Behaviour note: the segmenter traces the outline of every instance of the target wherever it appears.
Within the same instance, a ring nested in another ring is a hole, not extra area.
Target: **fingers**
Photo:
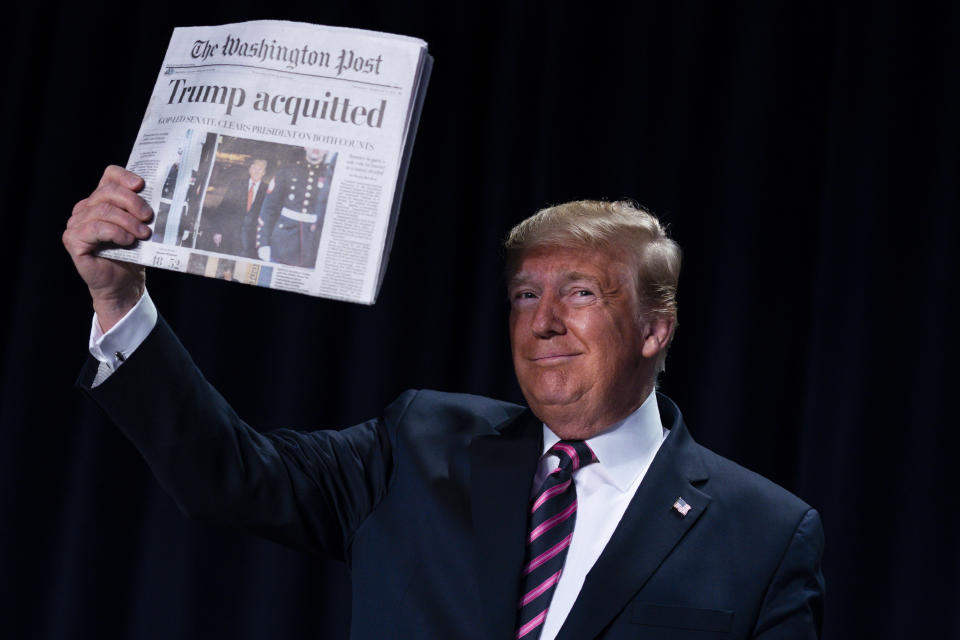
[[[111,243],[126,247],[138,239],[145,240],[152,235],[149,227],[128,212],[105,202],[84,206],[81,211],[70,218],[63,236],[63,242],[69,253],[75,258],[94,253],[102,243]]]
[[[75,258],[90,254],[101,245],[109,243],[124,246],[130,245],[137,239],[136,235],[117,225],[101,220],[93,220],[65,231],[62,238],[64,244],[70,254]]]
[[[73,210],[71,219],[75,223],[83,221],[98,210],[102,210],[103,205],[124,211],[141,221],[148,222],[152,219],[153,213],[148,204],[137,193],[125,186],[115,181],[102,182],[89,197],[77,203]]]
[[[71,217],[67,222],[67,230],[103,222],[111,224],[121,228],[138,238],[145,239],[150,235],[150,228],[142,221],[142,217],[132,215],[126,210],[118,207],[108,202],[98,202],[100,203],[87,204],[82,212]]]
[[[98,186],[102,186],[107,183],[115,183],[136,192],[141,191],[145,184],[143,179],[136,174],[116,165],[111,165],[106,168]]]
[[[132,244],[136,239],[148,239],[151,232],[146,223],[152,219],[153,213],[148,204],[136,193],[145,185],[140,177],[118,166],[110,166],[105,171],[96,190],[90,196],[76,203],[63,235],[63,243],[74,258],[91,253],[102,243],[112,243],[124,246]]]

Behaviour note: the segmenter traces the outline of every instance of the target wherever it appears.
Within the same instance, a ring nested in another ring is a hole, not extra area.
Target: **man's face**
[[[305,148],[305,152],[307,161],[313,164],[317,164],[321,162],[325,154],[323,150],[315,148]]]
[[[264,176],[266,167],[265,163],[259,162],[255,162],[249,166],[249,174],[251,179],[255,182],[259,182]]]
[[[650,324],[638,319],[636,286],[630,266],[609,253],[597,250],[544,247],[527,251],[508,287],[511,302],[510,333],[515,371],[522,390],[532,411],[562,438],[588,438],[625,417],[640,405],[652,388],[655,369],[654,357],[660,348],[643,350],[650,335]]]

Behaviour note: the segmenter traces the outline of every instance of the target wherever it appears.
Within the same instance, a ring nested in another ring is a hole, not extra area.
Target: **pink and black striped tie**
[[[545,480],[531,503],[529,518],[530,530],[527,540],[526,562],[523,570],[516,639],[538,640],[557,583],[562,572],[567,551],[572,539],[577,508],[577,498],[572,475],[580,468],[598,460],[585,441],[560,441],[551,447],[548,453],[559,457],[559,466]]]

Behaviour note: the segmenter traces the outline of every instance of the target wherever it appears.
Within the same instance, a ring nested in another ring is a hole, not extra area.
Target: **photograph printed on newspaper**
[[[151,238],[132,247],[105,249],[100,255],[129,262],[276,289],[373,305],[386,267],[397,219],[402,191],[432,61],[421,39],[375,32],[280,21],[259,21],[211,27],[176,28],[127,166],[147,182],[141,194],[155,212]]]

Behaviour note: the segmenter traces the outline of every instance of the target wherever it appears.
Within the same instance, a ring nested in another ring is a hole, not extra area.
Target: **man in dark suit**
[[[259,215],[267,190],[263,180],[266,171],[267,163],[265,159],[253,159],[244,176],[230,182],[219,206],[203,212],[200,225],[198,248],[206,250],[252,258],[257,258],[253,245]]]
[[[779,487],[694,443],[675,404],[653,389],[674,329],[679,250],[652,215],[624,203],[577,202],[546,209],[516,226],[507,242],[511,338],[515,370],[530,409],[484,398],[424,391],[405,393],[378,418],[340,431],[258,433],[246,425],[205,381],[144,292],[142,270],[93,257],[92,251],[102,242],[125,244],[148,235],[141,226],[151,212],[136,195],[143,181],[113,166],[92,196],[78,205],[63,237],[93,297],[97,320],[91,353],[80,382],[144,454],[160,481],[187,514],[242,527],[285,544],[350,561],[354,581],[352,637],[583,638],[817,638],[822,616],[822,530],[817,512]],[[170,380],[148,414],[134,400],[134,390],[157,380]],[[117,333],[135,336],[124,346],[112,339]]]

